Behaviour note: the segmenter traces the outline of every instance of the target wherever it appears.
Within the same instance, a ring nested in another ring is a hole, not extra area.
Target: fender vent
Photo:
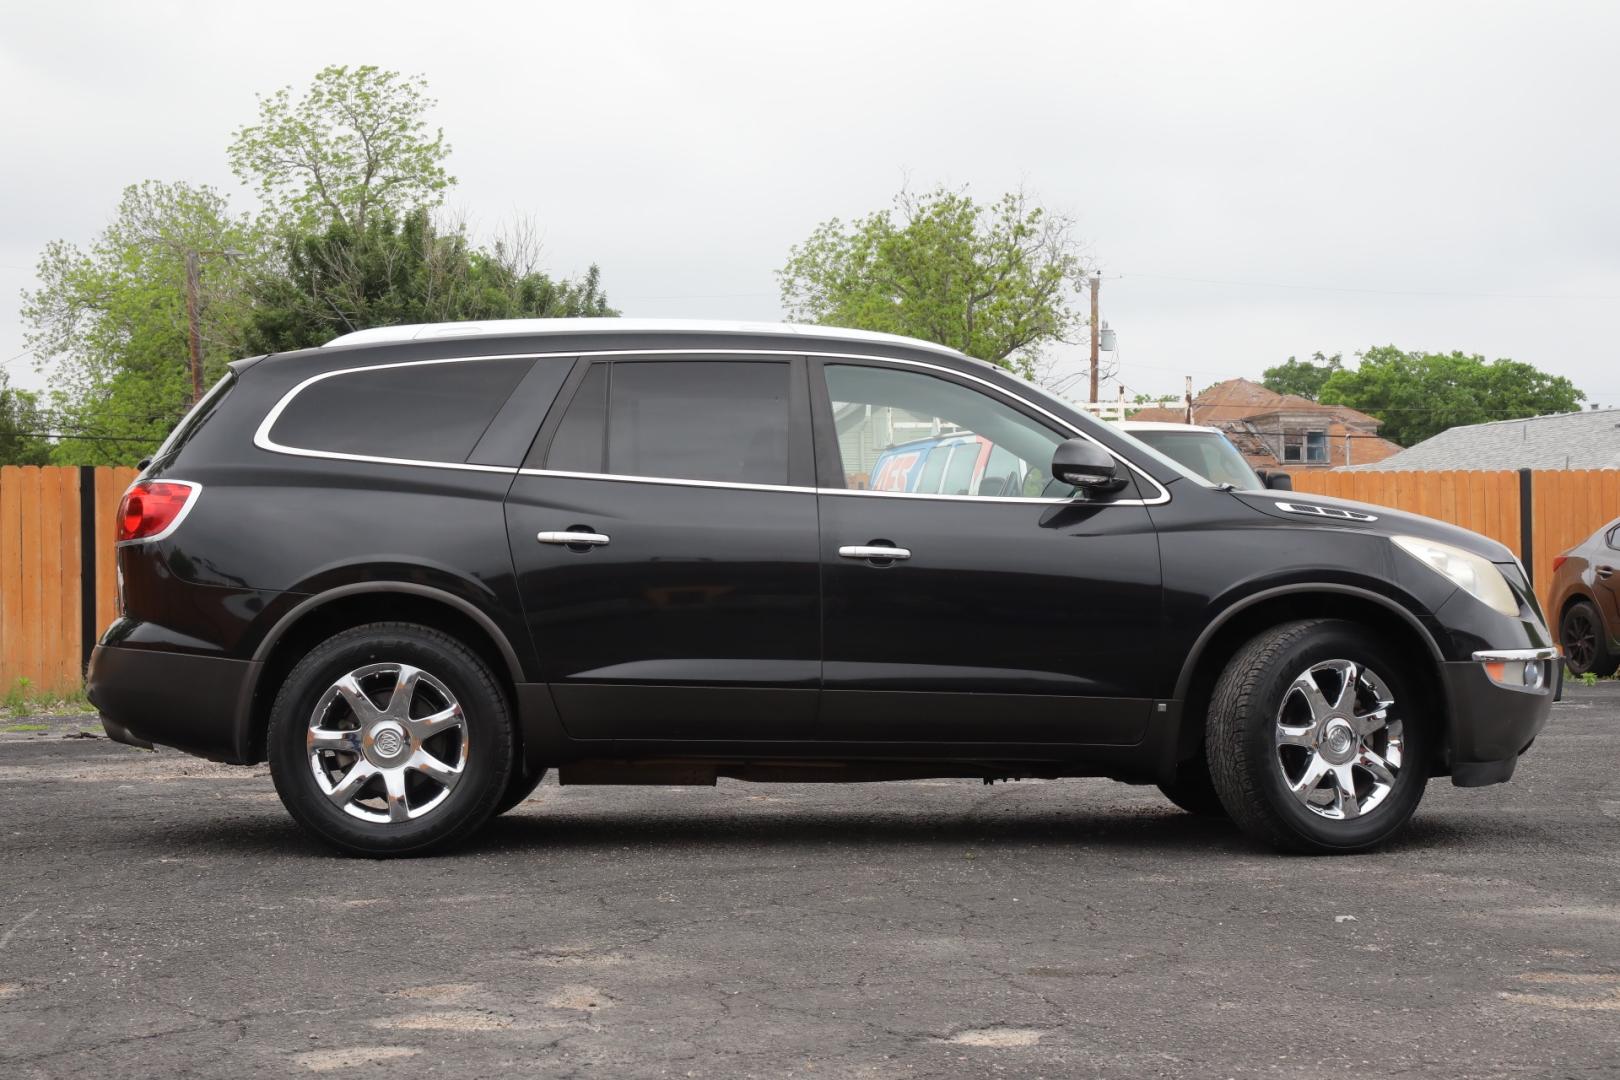
[[[1279,509],[1289,513],[1335,520],[1342,520],[1362,522],[1372,522],[1379,519],[1375,515],[1334,507],[1286,502],[1278,502],[1274,505]]]

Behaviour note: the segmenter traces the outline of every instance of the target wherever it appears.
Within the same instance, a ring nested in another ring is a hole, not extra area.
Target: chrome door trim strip
[[[553,357],[705,356],[811,357],[826,360],[870,361],[923,369],[970,381],[1042,415],[1062,429],[1099,446],[1153,487],[1157,494],[1147,499],[1122,499],[1095,503],[1099,506],[1157,506],[1171,501],[1168,490],[1138,465],[1073,424],[1023,396],[976,375],[945,366],[911,359],[854,353],[774,349],[660,348],[656,349],[576,350],[448,357],[339,368],[308,377],[287,391],[265,416],[254,433],[254,446],[270,452],[326,459],[496,473],[749,490],[980,502],[1002,502],[1038,505],[1068,505],[1076,500],[1001,496],[991,497],[740,483],[600,473],[585,473],[397,458],[308,449],[277,443],[269,434],[281,414],[296,396],[315,383],[340,375],[393,368],[492,360],[517,360]]]

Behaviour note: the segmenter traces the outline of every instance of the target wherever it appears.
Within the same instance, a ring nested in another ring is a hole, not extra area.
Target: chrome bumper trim
[[[1541,647],[1543,648],[1523,649],[1488,650],[1477,651],[1472,654],[1472,660],[1476,662],[1506,662],[1555,659],[1558,655],[1557,647]]]

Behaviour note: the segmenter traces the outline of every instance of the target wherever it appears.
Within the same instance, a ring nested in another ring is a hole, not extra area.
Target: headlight
[[[1468,551],[1435,541],[1409,536],[1395,536],[1392,541],[1400,548],[1494,610],[1508,616],[1518,616],[1519,604],[1505,578],[1491,561]]]

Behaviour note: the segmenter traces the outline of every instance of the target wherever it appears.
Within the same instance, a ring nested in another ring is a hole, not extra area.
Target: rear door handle
[[[579,531],[541,531],[535,537],[540,543],[571,546],[604,546],[610,543],[610,537],[604,534]]]
[[[1607,565],[1598,565],[1596,568],[1597,575],[1602,578],[1609,578],[1614,572],[1614,567]]]
[[[851,545],[838,548],[839,555],[844,558],[863,560],[905,560],[911,558],[911,551],[905,548],[879,545]]]

